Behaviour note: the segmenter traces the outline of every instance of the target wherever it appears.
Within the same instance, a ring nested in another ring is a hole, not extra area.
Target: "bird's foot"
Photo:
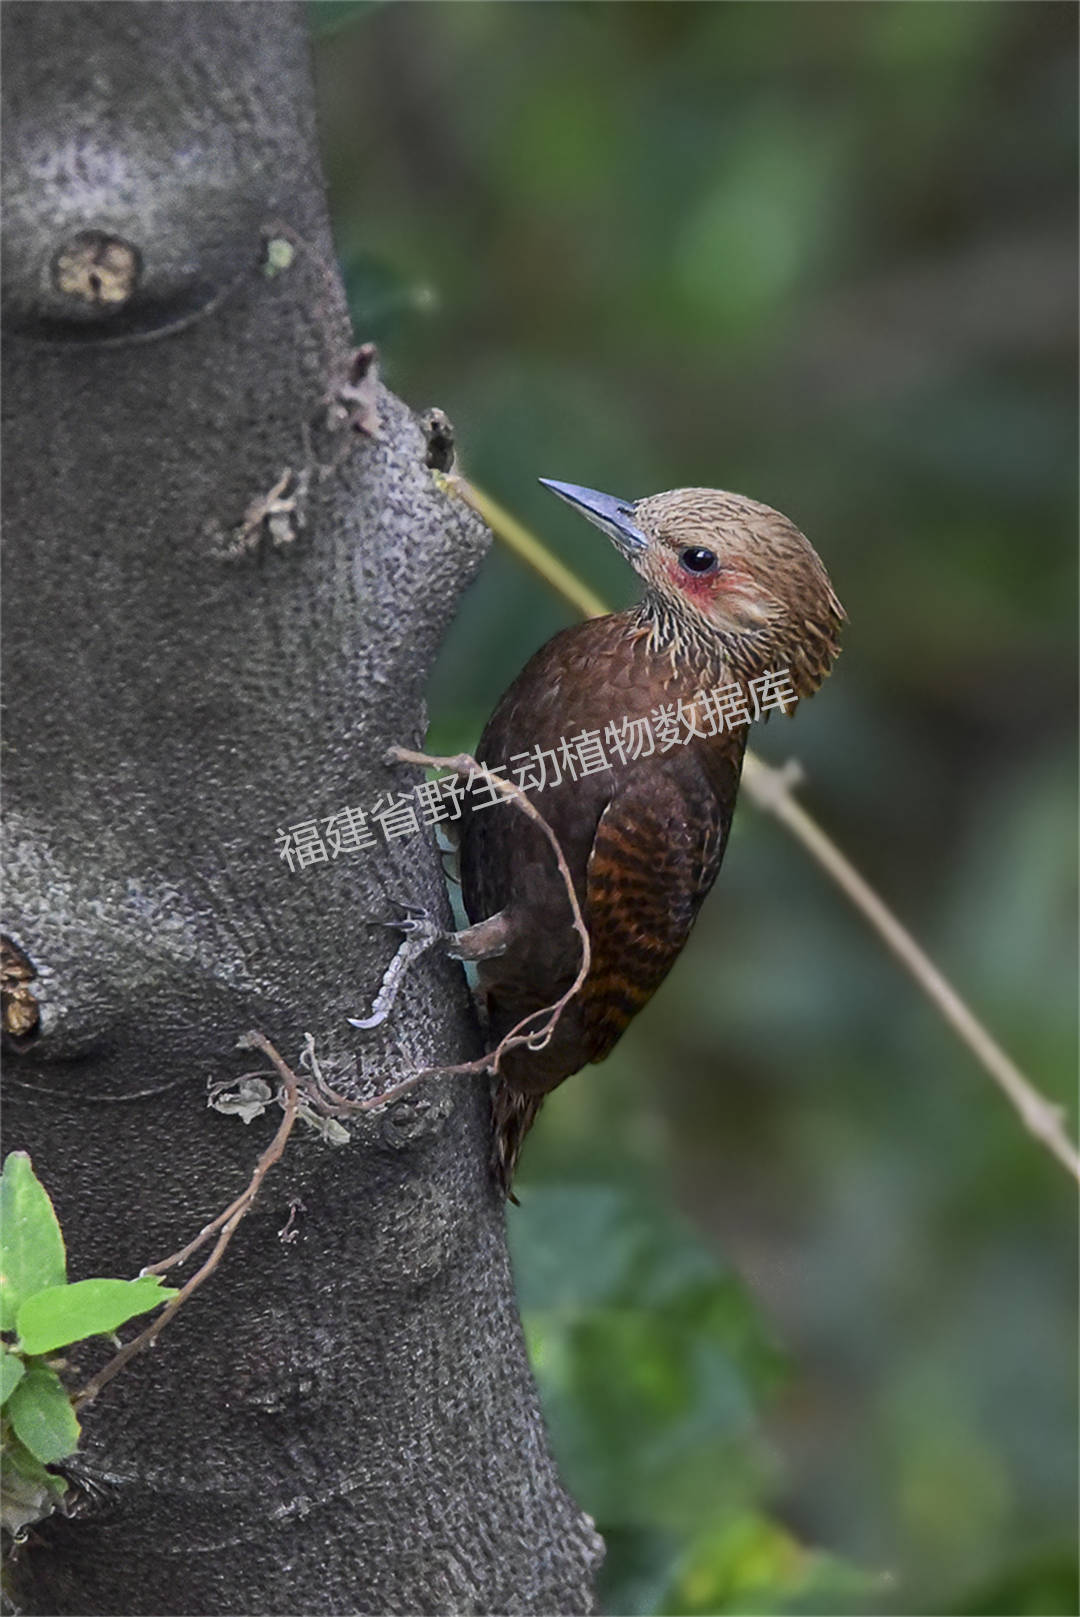
[[[477,962],[496,957],[505,952],[511,940],[510,928],[504,911],[457,932],[443,930],[423,907],[402,902],[402,916],[385,924],[403,932],[405,936],[386,971],[369,1015],[364,1018],[347,1018],[349,1024],[358,1029],[368,1031],[383,1025],[390,1015],[410,965],[437,943],[444,943],[449,957],[463,961]]]
[[[400,917],[381,923],[386,926],[404,933],[406,942],[412,941],[414,945],[418,939],[425,949],[446,936],[445,932],[434,920],[426,908],[404,901],[398,901],[402,913]]]
[[[406,934],[386,971],[369,1015],[365,1018],[346,1018],[350,1025],[361,1030],[370,1030],[381,1026],[389,1017],[409,967],[436,943],[448,936],[422,907],[403,902],[401,906],[403,914],[397,919],[383,923]]]

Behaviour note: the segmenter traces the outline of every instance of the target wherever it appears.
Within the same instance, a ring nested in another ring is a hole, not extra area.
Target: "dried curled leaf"
[[[37,971],[27,956],[10,938],[3,936],[0,940],[0,1001],[2,1005],[2,1024],[4,1033],[16,1040],[27,1040],[37,1032],[40,1022],[40,1009],[36,998],[27,985],[37,977]]]
[[[226,1115],[238,1115],[246,1125],[264,1113],[274,1098],[274,1091],[265,1080],[258,1078],[248,1078],[240,1081],[235,1087],[212,1093],[207,1102],[208,1106]]]

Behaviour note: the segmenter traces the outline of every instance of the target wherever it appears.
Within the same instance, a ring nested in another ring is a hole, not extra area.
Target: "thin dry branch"
[[[777,771],[748,750],[745,755],[743,778],[748,795],[757,806],[777,818],[848,897],[1010,1102],[1028,1131],[1080,1182],[1080,1154],[1066,1131],[1063,1111],[1048,1101],[1012,1061],[889,908],[794,797],[791,787],[801,779],[801,770],[791,764]],[[604,615],[611,609],[552,554],[520,521],[457,473],[442,478],[445,487],[477,512],[501,541],[582,616]]]
[[[1026,1127],[1080,1182],[1080,1155],[1065,1132],[1063,1111],[1047,1100],[1018,1069],[898,919],[836,845],[793,798],[782,773],[748,754],[744,766],[744,783],[754,803],[784,824],[840,887],[938,1009],[942,1016],[1007,1096]]]
[[[280,1160],[298,1115],[298,1079],[264,1035],[254,1031],[247,1034],[242,1042],[246,1047],[260,1050],[268,1057],[282,1079],[281,1100],[284,1115],[273,1140],[259,1159],[246,1189],[223,1213],[209,1223],[191,1243],[170,1257],[143,1270],[143,1274],[161,1274],[182,1263],[209,1240],[214,1233],[220,1231],[210,1256],[145,1329],[120,1349],[84,1386],[72,1399],[76,1411],[90,1403],[128,1362],[153,1343],[186,1301],[216,1269],[237,1228],[255,1201],[267,1173]]]
[[[350,1112],[368,1112],[387,1105],[427,1078],[470,1075],[483,1073],[498,1074],[501,1058],[510,1050],[523,1044],[536,1051],[546,1047],[566,1006],[584,984],[591,965],[591,945],[571,875],[558,839],[547,821],[519,786],[506,780],[465,753],[449,756],[435,756],[394,746],[387,751],[387,761],[448,770],[461,775],[481,774],[503,796],[509,799],[536,824],[550,844],[567,893],[573,925],[581,943],[581,961],[572,985],[554,1003],[526,1016],[507,1033],[493,1051],[472,1062],[420,1069],[393,1087],[362,1101],[350,1101],[322,1084],[323,1095],[334,1106]]]

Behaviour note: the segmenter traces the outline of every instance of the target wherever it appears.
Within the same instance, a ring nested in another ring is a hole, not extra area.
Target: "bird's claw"
[[[401,916],[378,923],[387,927],[403,932],[408,937],[415,936],[428,937],[432,943],[442,936],[442,930],[434,920],[427,908],[404,901],[396,901],[402,912]]]
[[[348,1025],[360,1030],[371,1030],[381,1025],[386,1020],[389,1013],[390,1006],[381,1006],[377,996],[375,1003],[375,1008],[370,1016],[362,1019],[350,1017],[346,1018]]]
[[[406,934],[386,971],[369,1016],[365,1018],[347,1018],[348,1024],[362,1031],[369,1031],[382,1025],[389,1017],[409,965],[445,935],[424,907],[397,900],[402,913],[400,917],[380,923]]]

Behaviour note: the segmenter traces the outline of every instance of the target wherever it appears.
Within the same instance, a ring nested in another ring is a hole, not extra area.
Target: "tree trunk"
[[[416,1067],[475,1056],[477,1036],[461,971],[430,952],[414,970],[387,1037],[354,1035],[344,1018],[367,1008],[398,938],[380,924],[406,898],[449,918],[432,832],[378,843],[291,871],[274,846],[277,830],[360,806],[416,780],[383,765],[385,747],[422,736],[424,680],[456,601],[483,554],[483,529],[435,486],[418,420],[386,391],[354,400],[344,297],[333,263],[315,140],[302,11],[288,4],[9,3],[4,6],[6,161],[4,406],[7,875],[3,930],[30,961],[41,1022],[8,1057],[7,1148],[29,1149],[66,1230],[70,1276],[129,1275],[182,1245],[242,1189],[279,1118],[242,1122],[206,1107],[207,1083],[252,1069],[236,1038],[257,1027],[295,1064],[308,1031],[334,1085],[356,1084],[358,1050],[370,1049],[380,1086]],[[599,1540],[554,1474],[517,1318],[500,1205],[489,1179],[487,1085],[456,1079],[425,1082],[386,1112],[350,1123],[351,1143],[337,1147],[300,1125],[218,1270],[167,1331],[85,1410],[79,1509],[37,1526],[15,1560],[15,1599],[26,1613],[565,1612],[589,1610]],[[293,1210],[295,1239],[278,1239]]]

